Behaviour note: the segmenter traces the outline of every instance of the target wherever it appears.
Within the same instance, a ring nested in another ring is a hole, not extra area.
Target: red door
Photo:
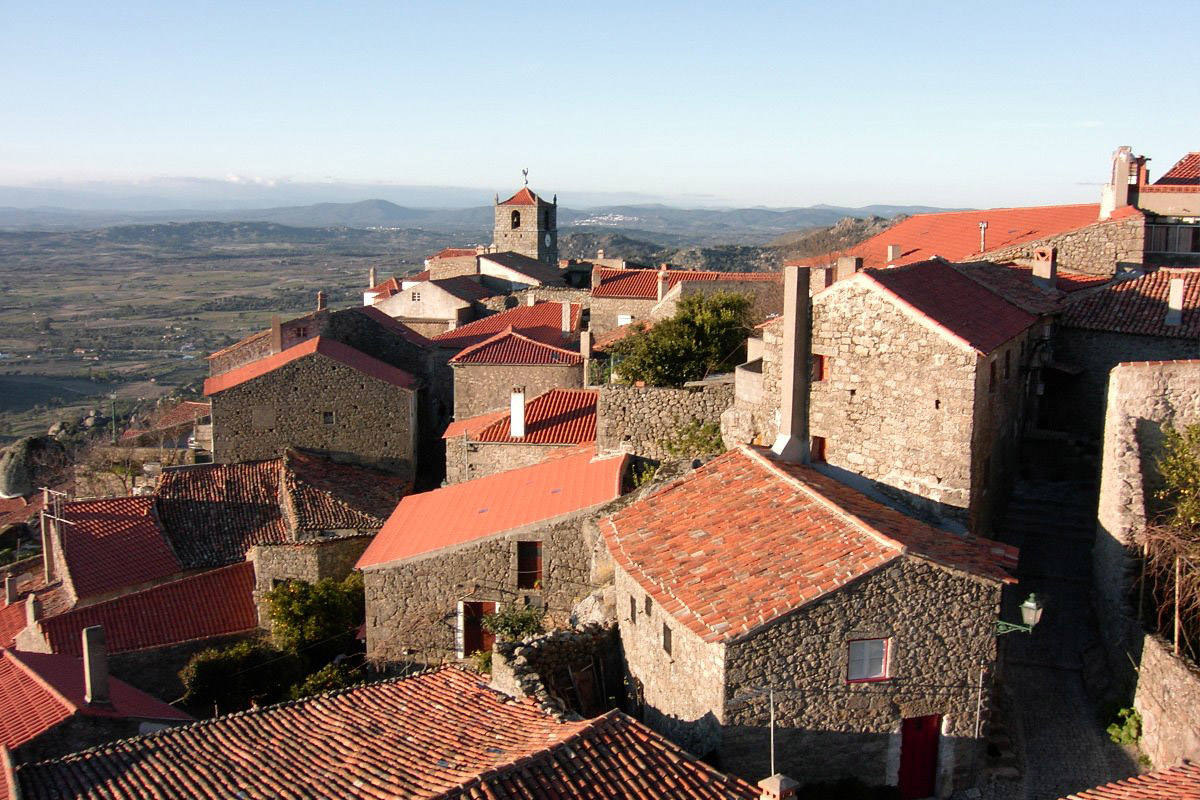
[[[902,719],[899,789],[903,800],[915,800],[934,796],[941,720],[940,714],[915,718]]]
[[[483,628],[482,623],[484,616],[496,613],[496,602],[463,602],[463,651],[465,656],[469,656],[476,652],[485,650],[490,651],[494,643],[494,635]]]

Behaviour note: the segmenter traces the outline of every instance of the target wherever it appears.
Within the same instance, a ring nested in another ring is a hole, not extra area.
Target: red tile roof
[[[744,781],[720,773],[617,710],[591,720],[560,721],[540,711],[530,699],[514,700],[489,688],[479,677],[452,666],[424,673],[365,685],[300,701],[236,714],[121,741],[55,759],[17,766],[15,775],[25,800],[147,796],[154,793],[205,800],[225,800],[236,796],[254,800],[283,797],[434,798],[523,798],[535,800],[686,797],[701,800],[755,800],[760,792]]]
[[[201,573],[93,605],[75,609],[44,619],[39,623],[49,642],[53,652],[81,656],[81,631],[88,626],[104,625],[109,653],[115,653],[156,647],[254,630],[258,626],[257,612],[253,596],[255,580],[254,565],[248,561]]]
[[[399,504],[358,562],[357,568],[371,568],[436,550],[481,539],[526,525],[550,520],[607,502],[620,496],[626,456],[596,458],[590,447],[579,454],[500,473],[406,497]]]
[[[433,337],[432,342],[439,347],[461,349],[483,341],[509,329],[536,341],[558,346],[577,335],[580,322],[581,304],[571,303],[571,333],[565,335],[561,329],[562,307],[559,302],[539,302],[532,306],[518,306],[503,312],[475,321]]]
[[[461,436],[473,436],[496,421],[501,419],[508,420],[508,411],[500,410],[485,413],[477,416],[451,422],[442,435],[443,440]]]
[[[463,248],[447,247],[430,257],[431,260],[450,258],[458,258],[478,255],[478,251],[475,247],[467,248]],[[428,279],[429,270],[419,273],[426,277],[422,279]]]
[[[0,650],[0,745],[13,749],[35,738],[74,714],[96,717],[167,721],[192,721],[191,716],[115,678],[110,678],[110,702],[106,705],[93,705],[86,703],[82,659],[69,656]]]
[[[0,606],[0,648],[12,647],[15,643],[16,636],[25,628],[26,618],[25,602],[21,601],[10,605]]]
[[[481,442],[535,444],[579,444],[595,441],[596,429],[596,411],[598,391],[593,389],[566,389],[556,388],[548,391],[528,402],[526,406],[525,436],[518,439],[510,437],[511,423],[509,414],[501,412],[503,416],[468,438]]]
[[[621,298],[658,299],[658,269],[623,269],[595,268],[593,272],[592,296],[603,298]],[[778,281],[782,279],[779,272],[730,272],[675,270],[665,270],[669,290],[679,283],[687,281]]]
[[[405,277],[404,280],[407,281],[418,282],[428,280],[431,274],[430,270],[426,269]]]
[[[469,301],[476,301],[495,296],[497,292],[484,286],[473,276],[464,275],[453,277],[431,280],[430,283],[459,299]]]
[[[40,491],[25,497],[18,497],[0,500],[0,533],[12,526],[26,524],[39,514],[43,505],[43,496]]]
[[[499,203],[499,205],[536,205],[539,197],[526,186],[522,188],[509,198]]]
[[[288,450],[283,459],[282,469],[284,501],[296,526],[296,538],[302,541],[315,533],[345,530],[373,532],[379,529],[401,498],[412,491],[412,481],[389,473],[352,464],[343,464],[300,451]]]
[[[417,385],[416,379],[405,371],[387,364],[333,339],[319,336],[307,340],[275,354],[270,355],[221,374],[204,379],[204,395],[211,396],[267,374],[285,365],[315,353],[333,359],[362,373],[402,388],[413,390]],[[380,312],[372,308],[367,310]]]
[[[401,291],[401,282],[394,275],[379,284],[368,289],[367,291],[384,296],[389,296]]]
[[[880,288],[947,334],[981,353],[988,353],[1019,334],[1035,323],[1037,318],[942,261],[932,261],[898,268],[865,270],[847,281],[839,281],[820,293],[836,292],[851,281]]]
[[[154,414],[151,423],[151,431],[166,430],[185,425],[191,425],[203,418],[211,415],[211,403],[184,400],[161,409]]]
[[[546,285],[561,285],[563,281],[563,272],[555,265],[549,264],[516,252],[502,251],[503,252],[485,253],[480,256],[481,262],[485,260],[506,268]],[[484,271],[482,265],[479,270]]]
[[[953,264],[955,269],[1026,311],[1035,314],[1047,314],[1059,312],[1070,294],[1086,289],[1098,287],[1108,282],[1110,278],[1093,276],[1058,269],[1055,289],[1046,289],[1036,284],[1030,267],[1011,263],[975,262]]]
[[[601,529],[613,558],[670,614],[709,643],[736,639],[782,615],[807,604],[892,561],[907,556],[966,571],[990,581],[1011,582],[1006,568],[1016,567],[1015,548],[940,531],[879,504],[811,468],[777,463],[763,450],[745,447],[726,453],[648,497],[601,521]]]
[[[63,507],[63,517],[69,522],[59,526],[62,542],[62,552],[71,584],[80,599],[102,594],[130,586],[136,586],[161,580],[180,572],[182,568],[172,551],[153,513],[153,500],[149,497],[122,497],[66,503]]]
[[[1062,316],[1062,324],[1069,327],[1118,333],[1197,340],[1200,336],[1200,270],[1163,268],[1139,278],[1117,282],[1068,304]],[[1166,325],[1166,315],[1171,279],[1184,279],[1183,308],[1180,325]]]
[[[1060,800],[1200,800],[1200,763],[1185,763],[1169,768],[1133,777],[1069,795]]]
[[[981,256],[979,222],[988,222],[985,241],[987,253],[1068,232],[1099,223],[1099,204],[1007,208],[914,215],[851,248],[788,263],[804,266],[826,266],[842,255],[863,258],[865,267],[881,267],[889,264],[904,265],[927,260],[935,256],[951,261],[965,261]],[[1134,207],[1125,207],[1114,212],[1107,223],[1141,214]],[[899,245],[902,255],[893,261],[887,259],[889,245]]]
[[[651,329],[656,321],[648,320],[636,320],[630,323],[616,327],[596,338],[593,343],[593,351],[605,352],[615,344],[629,337]]]
[[[452,364],[529,365],[577,365],[583,362],[583,356],[578,352],[540,342],[515,332],[510,328],[483,341],[465,348],[448,361]]]
[[[1200,185],[1200,152],[1189,152],[1157,180],[1153,185],[1175,187]]]

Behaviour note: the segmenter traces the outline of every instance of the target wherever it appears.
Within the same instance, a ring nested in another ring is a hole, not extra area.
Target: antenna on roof
[[[524,179],[524,185],[528,187],[528,172],[529,172],[528,168],[523,168],[522,172]]]

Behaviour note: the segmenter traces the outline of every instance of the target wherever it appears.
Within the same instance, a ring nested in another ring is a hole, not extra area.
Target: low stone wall
[[[464,436],[446,440],[446,485],[472,480],[503,472],[537,464],[569,445],[521,444],[470,441]]]
[[[600,691],[592,695],[604,709],[615,707],[617,699],[611,690],[622,673],[618,654],[616,628],[613,624],[591,623],[575,629],[563,629],[515,642],[498,642],[494,645],[491,687],[517,697],[527,696],[534,698],[543,710],[560,718],[577,719],[596,710],[592,708],[579,708],[579,697],[570,697],[560,684],[561,676],[570,672],[585,672],[590,669],[595,678],[591,685]]]
[[[1200,720],[1195,712],[1200,708],[1200,671],[1185,660],[1173,655],[1171,645],[1159,637],[1147,635],[1144,640],[1134,705],[1142,717],[1142,731],[1141,748],[1158,769],[1179,763],[1181,759],[1200,760]]]
[[[997,262],[1016,259],[1031,259],[1036,248],[1053,247],[1058,250],[1058,262],[1060,266],[1092,275],[1111,275],[1143,264],[1145,227],[1144,219],[1139,215],[1129,219],[1094,224],[1078,230],[1039,240],[1027,242],[1008,248],[987,251],[981,258]]]
[[[597,447],[599,452],[624,450],[649,459],[663,459],[671,457],[663,444],[692,422],[720,424],[721,415],[733,403],[734,385],[732,375],[715,380],[687,384],[683,388],[643,387],[612,385],[600,387],[597,408]]]

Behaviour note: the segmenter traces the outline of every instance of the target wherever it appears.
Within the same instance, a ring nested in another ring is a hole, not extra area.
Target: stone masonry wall
[[[518,444],[470,441],[465,437],[447,440],[446,475],[446,485],[485,477],[490,475],[539,463],[557,451],[573,445],[560,445]]]
[[[581,521],[585,511],[557,521],[535,525],[400,563],[365,570],[367,657],[378,663],[411,661],[435,664],[456,658],[457,603],[463,600],[523,604],[526,598],[540,599],[547,609],[547,627],[566,623],[574,604],[591,592],[589,577],[590,544],[586,543]],[[517,541],[542,541],[542,589],[517,589]]]
[[[265,375],[213,395],[214,459],[223,464],[280,457],[288,446],[311,450],[338,460],[378,467],[412,478],[415,474],[415,392],[366,375],[317,353],[282,366]],[[332,424],[325,424],[325,412],[333,412]]]
[[[1012,247],[986,251],[980,258],[996,262],[1031,259],[1035,250],[1041,247],[1057,247],[1059,266],[1093,275],[1111,275],[1143,264],[1145,229],[1144,219],[1140,215],[1128,219],[1094,224],[1078,230]]]
[[[651,311],[658,302],[657,298],[649,299],[592,297],[590,303],[589,327],[595,339],[618,326],[618,315],[631,315],[631,321],[652,319]]]
[[[617,706],[621,675],[615,625],[611,623],[589,623],[576,628],[560,629],[514,642],[495,642],[492,666],[491,687],[516,697],[533,697],[544,711],[560,718],[580,719],[583,715],[592,716]],[[572,673],[590,674],[592,695],[586,699],[600,707],[580,708],[574,692],[563,690],[563,676]]]
[[[1188,662],[1173,655],[1171,644],[1158,637],[1146,634],[1143,644],[1134,704],[1142,716],[1143,732],[1141,748],[1158,769],[1173,765],[1186,758],[1194,762],[1200,758],[1200,722],[1195,711],[1200,708],[1200,670]]]
[[[722,433],[727,446],[744,443],[752,443],[770,447],[776,438],[780,422],[782,359],[782,321],[776,321],[762,327],[759,333],[760,362],[758,369],[760,376],[761,391],[753,392],[750,399],[737,398],[734,404],[722,417]]]
[[[485,412],[509,407],[512,387],[525,386],[526,398],[534,398],[553,388],[581,388],[583,384],[583,365],[513,365],[461,364],[454,366],[454,417],[458,420],[476,416]]]
[[[971,450],[977,354],[915,321],[881,293],[870,291],[853,282],[844,282],[839,288],[814,297],[812,352],[825,357],[825,379],[812,385],[810,405],[810,434],[825,438],[826,462],[874,481],[881,491],[938,515],[965,520],[971,489]],[[764,384],[768,381],[764,362]]]
[[[943,716],[939,749],[939,797],[962,785],[973,762],[980,664],[991,665],[995,657],[994,624],[999,612],[1001,587],[915,559],[903,558],[739,640],[726,644],[724,721],[721,767],[754,781],[769,774],[767,748],[768,704],[759,692],[770,686],[797,689],[776,695],[776,769],[803,784],[855,777],[870,785],[896,785],[898,775],[901,719],[936,714]],[[847,641],[865,638],[888,638],[888,681],[847,683]],[[985,691],[984,723],[989,711]]]
[[[722,414],[732,403],[734,386],[730,375],[728,379],[698,382],[679,388],[609,385],[600,387],[597,405],[597,448],[599,452],[609,452],[623,449],[649,459],[671,458],[663,443],[670,440],[682,429],[692,423],[719,423]]]
[[[371,541],[371,536],[361,535],[298,544],[276,545],[259,545],[250,549],[246,559],[255,564],[255,585],[254,594],[261,626],[270,628],[265,595],[279,582],[291,580],[313,583],[326,578],[340,580],[349,575],[358,559]]]
[[[655,319],[665,319],[675,314],[679,301],[686,297],[696,295],[709,296],[720,293],[743,295],[751,301],[751,323],[756,324],[783,312],[783,280],[773,281],[756,280],[752,281],[720,280],[716,281],[682,281],[664,299],[654,307],[651,316]]]

